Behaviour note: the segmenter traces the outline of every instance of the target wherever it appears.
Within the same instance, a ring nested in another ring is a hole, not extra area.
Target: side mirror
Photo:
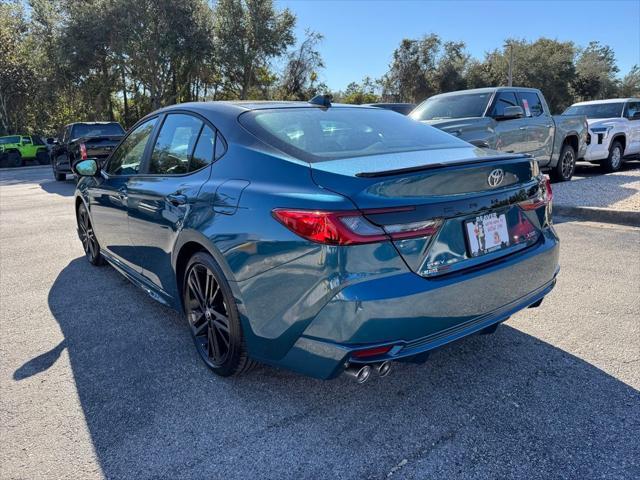
[[[83,176],[95,176],[98,171],[98,165],[95,159],[86,159],[74,164],[73,169],[78,175]]]
[[[499,120],[515,119],[524,117],[524,111],[522,107],[518,106],[509,106],[504,109],[503,115],[497,118]]]

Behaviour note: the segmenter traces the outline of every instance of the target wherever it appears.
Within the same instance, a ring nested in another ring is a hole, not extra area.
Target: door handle
[[[553,125],[551,124],[547,124],[546,127],[549,128],[553,127]]]
[[[173,194],[170,194],[166,196],[166,198],[172,205],[177,206],[185,205],[187,202],[187,197],[182,194],[177,193]]]
[[[526,130],[527,128],[526,126],[523,126],[519,127],[519,130]]]

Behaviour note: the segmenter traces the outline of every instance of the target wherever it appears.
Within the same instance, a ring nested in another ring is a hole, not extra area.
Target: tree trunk
[[[127,93],[126,82],[126,78],[124,68],[121,68],[122,88],[123,98],[124,116],[123,121],[125,129],[128,128],[129,120],[129,113]]]

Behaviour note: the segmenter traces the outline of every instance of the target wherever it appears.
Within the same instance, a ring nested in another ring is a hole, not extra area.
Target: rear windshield
[[[107,136],[122,135],[125,133],[122,127],[117,123],[110,123],[106,124],[78,124],[73,126],[71,136],[72,139],[83,137],[100,136]]]
[[[239,118],[240,123],[252,133],[267,143],[295,157],[311,162],[374,155],[452,147],[465,147],[467,143],[441,131],[391,111],[377,108],[359,108],[337,107],[325,109],[311,107],[256,110],[242,114]]]
[[[429,98],[421,104],[411,113],[411,117],[417,120],[436,120],[475,117],[482,117],[486,109],[492,95],[491,91],[486,93],[463,94],[449,95]]]
[[[20,142],[20,137],[18,136],[11,136],[7,137],[1,137],[0,140],[0,144],[15,144]]]
[[[624,106],[624,103],[604,103],[606,104],[576,105],[567,108],[562,115],[583,115],[591,119],[608,118],[621,117]]]

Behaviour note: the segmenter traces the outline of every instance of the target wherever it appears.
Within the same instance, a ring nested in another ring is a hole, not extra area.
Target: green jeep
[[[40,137],[36,136],[13,135],[9,136],[0,137],[0,168],[9,167],[16,167],[24,165],[24,160],[34,160],[41,165],[45,165],[50,163],[49,153],[47,147],[42,141]]]

